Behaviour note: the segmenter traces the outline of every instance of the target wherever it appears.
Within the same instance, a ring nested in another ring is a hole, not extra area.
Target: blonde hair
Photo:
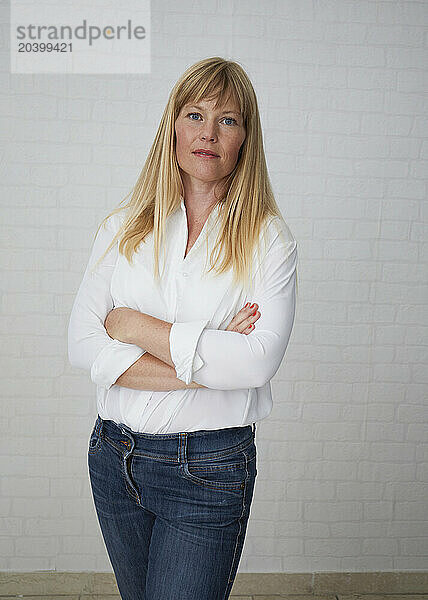
[[[264,152],[261,124],[256,96],[252,85],[246,73],[238,63],[217,56],[201,60],[189,67],[174,85],[165,108],[153,143],[128,203],[115,209],[103,220],[98,229],[114,214],[126,210],[126,218],[98,263],[119,239],[119,253],[125,256],[130,264],[139,245],[153,230],[154,248],[154,278],[159,280],[159,256],[165,233],[165,221],[170,214],[179,208],[184,191],[175,152],[175,122],[183,106],[189,103],[196,104],[200,99],[216,100],[216,108],[232,97],[239,105],[246,132],[246,137],[240,149],[236,166],[223,183],[226,191],[216,204],[221,203],[219,235],[210,256],[210,271],[214,268],[219,275],[233,267],[234,282],[245,285],[249,280],[252,269],[252,253],[258,242],[262,227],[273,217],[283,218],[274,198],[268,174]],[[128,198],[128,194],[121,204]]]

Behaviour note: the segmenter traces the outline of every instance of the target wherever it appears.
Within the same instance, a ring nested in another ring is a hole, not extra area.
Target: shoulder
[[[290,228],[282,216],[274,216],[269,219],[265,226],[262,236],[264,239],[266,244],[265,248],[267,253],[278,250],[278,251],[282,250],[286,255],[290,255],[297,247],[297,242]]]
[[[125,215],[123,209],[122,211],[112,214],[107,217],[101,221],[101,228],[111,233],[116,234],[117,232],[123,224],[125,220]]]
[[[253,281],[273,274],[280,275],[294,268],[297,263],[297,242],[290,228],[281,216],[268,217],[270,218],[263,225],[258,246],[254,253],[253,258],[254,272]]]

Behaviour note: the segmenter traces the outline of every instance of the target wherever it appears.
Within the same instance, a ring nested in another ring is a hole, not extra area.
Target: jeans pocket
[[[226,456],[218,458],[208,458],[201,460],[191,460],[183,464],[183,471],[184,477],[195,484],[211,489],[222,491],[236,492],[241,493],[245,488],[246,482],[250,476],[250,461],[254,460],[254,453],[251,448]]]

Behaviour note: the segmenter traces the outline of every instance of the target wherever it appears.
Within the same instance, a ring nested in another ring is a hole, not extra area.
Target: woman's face
[[[183,107],[178,116],[175,123],[176,145],[176,155],[180,169],[190,177],[205,182],[215,182],[221,180],[232,172],[237,162],[239,150],[246,136],[243,119],[236,104],[230,100],[224,105],[214,110],[214,100],[210,101],[200,100],[197,106],[189,103]],[[208,157],[194,152],[200,149],[204,149],[214,153],[217,157]]]

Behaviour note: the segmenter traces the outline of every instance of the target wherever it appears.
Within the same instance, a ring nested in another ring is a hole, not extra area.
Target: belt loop
[[[253,438],[254,437],[255,437],[256,428],[256,424],[255,421],[252,425]]]
[[[178,448],[178,462],[187,462],[187,438],[188,440],[187,432],[181,432],[179,433]]]
[[[100,415],[98,413],[97,418],[97,423],[96,434],[99,435],[100,435],[103,429],[104,423],[104,422]]]

